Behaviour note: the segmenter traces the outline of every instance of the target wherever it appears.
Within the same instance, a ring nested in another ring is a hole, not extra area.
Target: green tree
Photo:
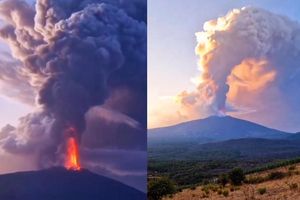
[[[148,184],[148,199],[151,200],[159,200],[163,198],[161,197],[168,195],[168,194],[172,194],[176,191],[174,182],[169,179],[164,177],[165,178],[153,179],[155,180],[150,180]]]
[[[226,174],[221,174],[219,177],[218,182],[224,187],[229,181],[228,175]]]
[[[232,184],[235,185],[241,185],[244,180],[245,180],[245,176],[243,170],[240,168],[236,168],[232,170],[229,174],[229,178]]]

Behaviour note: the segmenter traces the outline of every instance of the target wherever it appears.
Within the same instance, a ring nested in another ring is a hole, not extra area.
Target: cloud
[[[33,86],[31,86],[27,79],[20,70],[21,70],[21,64],[17,61],[12,58],[8,53],[3,51],[1,54],[0,59],[1,57],[0,66],[0,90],[2,95],[22,102],[29,105],[34,105],[35,99],[34,100],[35,94],[35,90]]]

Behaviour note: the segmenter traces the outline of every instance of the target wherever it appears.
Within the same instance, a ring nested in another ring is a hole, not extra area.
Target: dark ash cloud
[[[19,100],[33,101],[30,97],[35,96],[37,111],[20,119],[20,124],[1,139],[1,146],[5,151],[16,154],[35,154],[37,167],[48,167],[53,165],[62,164],[65,139],[63,133],[67,126],[74,126],[77,130],[81,141],[81,134],[85,132],[87,142],[90,135],[94,139],[95,135],[89,132],[93,132],[97,119],[106,129],[106,133],[100,134],[106,141],[110,140],[112,146],[123,149],[145,149],[146,143],[145,131],[146,127],[146,71],[147,56],[146,1],[142,0],[88,0],[79,2],[75,0],[37,0],[34,7],[21,0],[5,0],[0,3],[0,16],[6,24],[0,28],[0,36],[9,46],[16,63],[0,63],[0,71],[5,72],[0,79],[8,87],[18,90],[25,89],[24,96]],[[106,110],[106,117],[86,113],[90,108],[102,105]],[[116,133],[121,130],[113,127],[124,127],[129,130],[120,135]],[[86,114],[90,126],[86,130]],[[115,116],[119,117],[121,121],[112,121]],[[102,146],[97,144],[97,148],[105,148]],[[129,121],[134,126],[128,125]]]

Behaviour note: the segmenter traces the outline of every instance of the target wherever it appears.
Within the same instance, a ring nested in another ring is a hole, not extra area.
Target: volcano
[[[146,194],[116,181],[93,173],[85,169],[75,170],[68,170],[64,168],[57,167],[39,171],[19,172],[10,174],[0,175],[0,199],[3,200],[101,200],[99,199],[108,200],[141,200],[146,199]]]
[[[148,132],[148,141],[150,144],[157,143],[190,142],[205,143],[209,142],[222,141],[233,139],[248,138],[281,139],[286,138],[292,134],[285,132],[269,128],[249,121],[239,119],[229,116],[222,117],[216,116],[212,116],[207,118],[186,122],[172,126],[160,128],[150,129]]]

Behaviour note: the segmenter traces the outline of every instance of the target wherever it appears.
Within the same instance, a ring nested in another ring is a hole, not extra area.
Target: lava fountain
[[[81,169],[79,161],[79,157],[78,144],[76,138],[76,129],[72,127],[71,127],[66,130],[67,135],[66,150],[65,167],[69,170],[76,170],[76,171]]]

